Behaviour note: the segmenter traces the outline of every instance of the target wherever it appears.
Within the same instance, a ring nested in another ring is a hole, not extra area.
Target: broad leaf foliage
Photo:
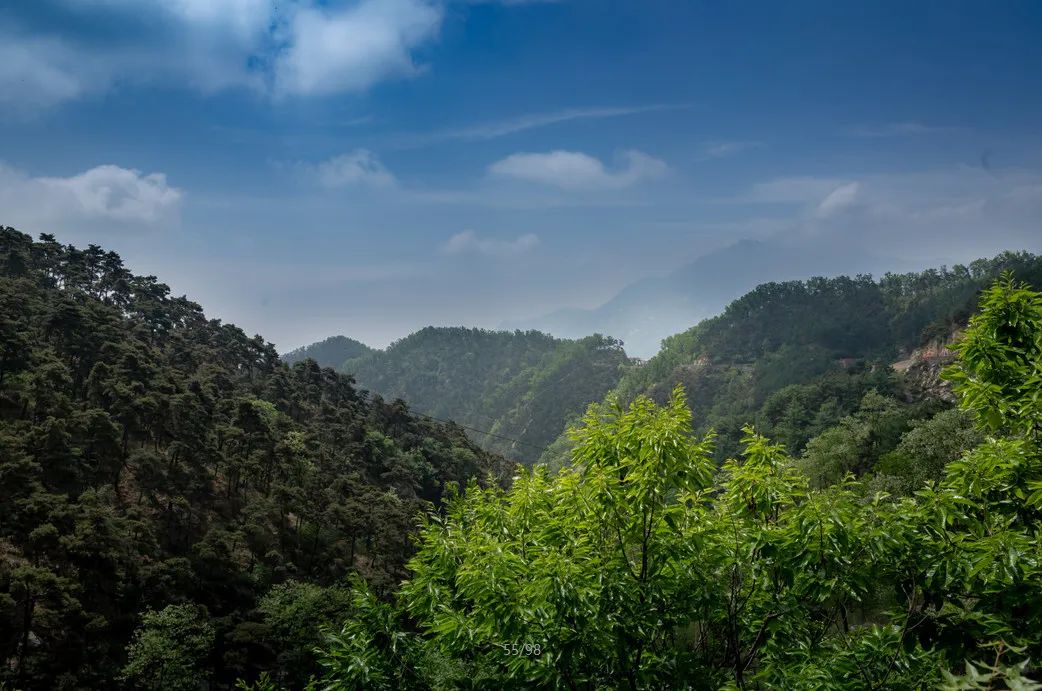
[[[395,604],[386,604],[377,627],[353,618],[325,651],[330,688],[468,687],[621,688],[793,688],[806,689],[1037,688],[1032,664],[1042,653],[1042,453],[1039,436],[1042,409],[1042,297],[1007,277],[987,290],[958,348],[959,360],[947,373],[968,412],[988,434],[983,442],[945,468],[942,479],[899,498],[851,477],[815,490],[783,448],[745,427],[741,453],[715,469],[712,436],[693,438],[686,401],[679,387],[661,408],[642,396],[625,408],[612,401],[591,408],[574,435],[574,466],[553,475],[542,466],[520,471],[509,490],[470,484],[423,524],[419,548]]]

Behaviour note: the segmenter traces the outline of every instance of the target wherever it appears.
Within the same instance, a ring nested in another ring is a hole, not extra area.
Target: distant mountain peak
[[[613,298],[593,309],[569,308],[561,309],[530,319],[502,324],[504,328],[539,329],[561,338],[577,338],[588,333],[599,332],[621,339],[630,355],[647,358],[657,353],[663,339],[722,311],[728,303],[765,282],[803,279],[818,276],[854,275],[883,269],[908,268],[892,258],[882,257],[870,253],[843,250],[841,236],[816,237],[814,243],[792,243],[780,237],[761,240],[745,238],[701,256],[663,276],[640,279],[622,288]]]
[[[282,360],[290,365],[308,358],[315,360],[322,367],[338,368],[347,360],[364,355],[374,350],[361,342],[342,335],[335,335],[315,343],[295,349],[281,356]]]

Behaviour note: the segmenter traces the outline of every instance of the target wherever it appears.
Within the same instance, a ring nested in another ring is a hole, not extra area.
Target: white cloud
[[[334,12],[318,7],[305,8],[298,11],[290,22],[288,46],[278,58],[275,67],[275,89],[281,94],[324,94],[365,89],[384,78],[415,75],[419,69],[413,61],[411,50],[438,34],[442,18],[442,8],[423,0],[365,0],[359,4]]]
[[[239,36],[251,37],[257,32],[264,29],[269,21],[269,15],[274,4],[271,0],[152,0],[155,4],[180,17],[187,21],[210,25],[231,27]],[[130,7],[141,4],[140,0],[114,0]],[[292,2],[285,4],[291,6]]]
[[[206,93],[236,87],[279,95],[317,95],[363,90],[384,79],[413,76],[424,69],[413,59],[413,51],[438,35],[444,10],[439,0],[362,0],[334,8],[316,0],[60,0],[71,13],[96,12],[107,23],[132,25],[126,41],[88,43],[60,30],[32,31],[12,21],[0,29],[0,101],[22,109],[46,107],[105,91],[123,84],[161,83],[190,87]]]
[[[512,240],[504,240],[485,238],[481,238],[473,230],[467,230],[454,235],[443,245],[442,250],[445,254],[456,255],[474,253],[490,256],[510,256],[525,253],[535,248],[540,243],[537,235],[530,233],[521,235]]]
[[[839,186],[829,193],[818,205],[816,209],[816,216],[823,218],[829,216],[851,206],[855,201],[861,186],[859,182],[855,181]]]
[[[0,31],[0,103],[6,102],[22,112],[104,92],[117,85],[159,82],[185,85],[206,92],[233,87],[263,89],[264,77],[250,62],[272,48],[270,29],[276,22],[272,0],[66,0],[62,3],[78,13],[86,11],[102,13],[104,22],[139,22],[129,33],[135,40],[89,43],[60,31],[32,32],[9,21]]]
[[[183,191],[169,185],[162,173],[143,174],[139,171],[112,165],[102,165],[69,177],[31,177],[22,172],[0,164],[0,206],[15,222],[30,225],[69,221],[100,221],[130,226],[151,225],[163,221],[176,213],[183,195]]]
[[[600,160],[580,152],[559,150],[546,153],[520,153],[509,156],[491,165],[489,170],[493,175],[518,179],[568,189],[617,189],[627,187],[642,181],[660,176],[666,172],[668,166],[660,160],[641,152],[633,150],[624,152],[620,155],[619,166],[614,170],[608,169]]]
[[[304,165],[303,169],[307,176],[313,178],[322,186],[328,188],[338,188],[359,185],[378,187],[389,187],[395,185],[395,178],[371,151],[358,149],[352,152],[335,157],[315,165]]]

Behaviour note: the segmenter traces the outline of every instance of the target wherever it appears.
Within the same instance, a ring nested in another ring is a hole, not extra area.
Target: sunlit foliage
[[[847,474],[816,490],[783,448],[745,427],[741,454],[715,470],[711,436],[692,437],[687,406],[679,388],[661,408],[640,396],[629,406],[593,406],[575,433],[574,467],[552,474],[542,467],[520,472],[509,490],[472,484],[424,523],[420,545],[398,599],[370,621],[351,619],[331,641],[327,661],[327,682],[336,688],[407,685],[432,688],[451,669],[459,687],[474,679],[495,688],[780,688],[825,689],[1032,688],[1042,644],[1042,451],[1039,438],[1042,296],[1007,278],[988,289],[958,348],[959,360],[948,372],[965,409],[978,419],[989,436],[943,470],[943,477],[902,498],[870,490]],[[367,670],[408,669],[409,679],[365,676]]]

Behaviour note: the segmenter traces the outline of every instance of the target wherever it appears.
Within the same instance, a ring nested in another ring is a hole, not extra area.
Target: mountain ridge
[[[407,400],[418,412],[440,419],[450,419],[467,427],[482,446],[528,464],[564,429],[566,423],[582,413],[588,403],[604,395],[615,383],[629,361],[620,341],[595,334],[576,340],[555,338],[539,331],[507,331],[460,327],[425,327],[381,349],[344,362],[339,369],[353,377],[364,387],[384,397]]]
[[[359,357],[373,351],[371,347],[357,340],[341,335],[335,335],[321,341],[300,347],[281,355],[282,361],[290,365],[308,358],[315,360],[322,367],[336,368],[349,359]]]
[[[645,393],[661,404],[677,384],[684,384],[697,430],[715,429],[719,435],[718,461],[736,452],[745,422],[756,421],[759,430],[789,444],[790,452],[799,454],[810,437],[856,411],[862,397],[872,390],[899,401],[910,397],[909,385],[948,406],[952,400],[944,388],[925,380],[939,369],[914,371],[919,381],[908,381],[890,365],[947,342],[975,309],[978,293],[1006,270],[1032,286],[1042,286],[1042,258],[1027,252],[1007,252],[968,264],[902,274],[888,273],[878,280],[866,275],[764,283],[729,304],[724,311],[664,340],[662,349],[641,367],[627,369],[612,392],[625,402]],[[570,448],[562,436],[541,460],[560,465]]]
[[[663,339],[722,311],[728,303],[765,282],[806,279],[815,276],[857,275],[886,269],[892,271],[914,268],[899,260],[861,251],[843,252],[843,237],[831,235],[815,239],[823,244],[815,249],[806,243],[770,238],[764,240],[744,239],[696,258],[663,276],[645,278],[626,285],[610,299],[595,308],[565,308],[527,319],[504,322],[503,328],[537,329],[561,338],[575,338],[585,333],[605,333],[622,340],[631,355],[648,358],[658,352]],[[826,247],[830,258],[828,270],[818,256]]]

